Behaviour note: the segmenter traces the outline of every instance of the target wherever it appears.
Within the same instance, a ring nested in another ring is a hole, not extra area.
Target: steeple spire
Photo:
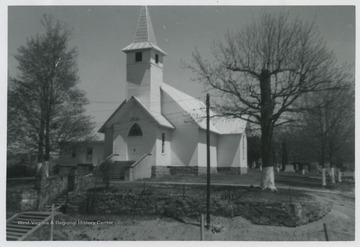
[[[131,44],[124,48],[123,50],[125,53],[130,51],[142,49],[147,49],[151,48],[156,50],[164,55],[168,55],[157,45],[157,43],[153,28],[149,13],[148,7],[146,6],[142,6],[141,9],[134,40]]]
[[[147,41],[153,43],[151,44],[157,45],[157,43],[155,35],[153,30],[152,23],[150,18],[149,11],[147,6],[142,6],[140,13],[140,17],[139,18],[136,32],[134,40],[134,43],[145,42]]]

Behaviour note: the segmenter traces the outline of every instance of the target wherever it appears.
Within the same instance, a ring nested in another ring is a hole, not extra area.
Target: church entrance
[[[129,160],[131,160],[135,161],[142,157],[144,154],[144,152],[142,150],[142,136],[132,137],[129,136],[128,139],[128,156]]]
[[[128,136],[127,144],[128,146],[128,159],[134,161],[135,161],[141,158],[145,153],[143,149],[143,134],[141,129],[139,125],[135,123],[130,129]]]

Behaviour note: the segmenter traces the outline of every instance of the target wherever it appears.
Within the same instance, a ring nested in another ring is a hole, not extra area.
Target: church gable
[[[110,117],[100,129],[99,132],[104,133],[105,129],[109,128],[115,124],[120,125],[118,124],[130,122],[143,121],[149,124],[153,124],[162,126],[170,129],[174,129],[174,126],[160,114],[155,114],[148,110],[146,106],[144,106],[140,100],[135,97],[133,97],[126,102],[123,102],[120,106]]]

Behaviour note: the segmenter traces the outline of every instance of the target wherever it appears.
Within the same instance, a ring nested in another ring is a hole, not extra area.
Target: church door
[[[139,125],[135,123],[130,129],[128,136],[128,142],[127,140],[128,148],[128,159],[134,161],[138,160],[139,159],[144,155],[143,146],[143,134],[141,129]]]

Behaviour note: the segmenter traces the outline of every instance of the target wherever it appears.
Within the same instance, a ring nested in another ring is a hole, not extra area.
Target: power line
[[[164,115],[160,113],[152,113],[151,116],[147,117],[141,117],[139,118],[135,121],[131,120],[123,122],[121,122],[121,125],[138,121],[143,120],[147,120],[155,118],[153,117],[155,116],[160,117],[164,117],[168,122],[169,120],[165,117],[167,116],[181,113],[188,114],[189,114],[191,118],[195,118],[192,114],[191,116],[191,112],[188,112],[184,110],[180,110],[182,111],[171,112]],[[193,111],[201,110],[205,110],[205,108],[194,108]],[[104,122],[96,122],[94,123],[98,125],[106,123],[106,121]],[[146,126],[151,125],[153,124],[144,124],[141,126]]]
[[[194,99],[184,99],[178,100],[162,101],[151,101],[148,103],[170,103],[174,102],[191,101],[199,101],[203,103],[200,99],[204,99],[207,97],[202,96],[200,97],[191,97]],[[105,104],[120,104],[123,102],[113,101],[89,101],[90,103]]]
[[[87,111],[87,113],[101,112],[105,112],[114,111],[116,110],[116,108],[112,108],[112,109],[96,110],[92,111]]]

